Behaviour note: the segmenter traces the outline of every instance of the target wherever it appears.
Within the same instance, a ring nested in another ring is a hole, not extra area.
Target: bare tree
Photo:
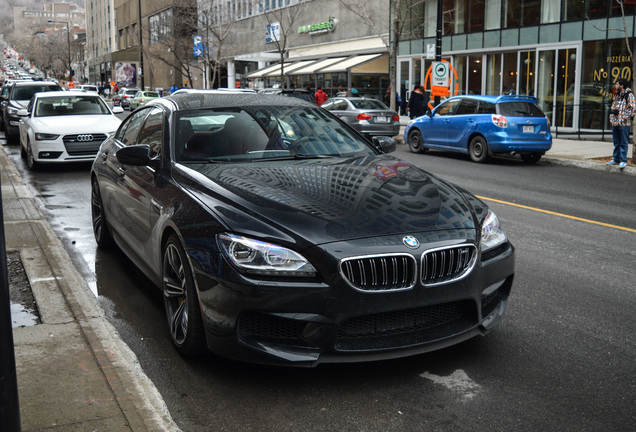
[[[284,61],[287,56],[288,48],[298,36],[297,27],[298,22],[302,14],[305,9],[306,3],[300,3],[293,6],[278,9],[274,9],[264,13],[262,16],[268,27],[270,40],[274,45],[280,56],[280,71],[281,87],[287,87],[284,72]]]
[[[6,40],[14,46],[25,55],[42,70],[47,71],[52,75],[60,79],[64,79],[65,71],[70,69],[68,62],[68,41],[66,31],[53,31],[43,29],[34,33],[27,33],[19,31],[13,31],[5,34]],[[71,51],[74,49],[71,44]]]
[[[192,1],[184,0],[173,3],[171,18],[164,22],[154,23],[144,33],[144,41],[143,52],[144,58],[149,60],[148,68],[152,68],[155,62],[163,63],[176,70],[186,77],[189,83],[194,83],[193,79],[197,68],[192,61],[192,37],[197,28],[197,10]],[[133,44],[139,45],[139,38],[137,34],[133,34]]]
[[[203,63],[205,72],[211,74],[210,79],[213,87],[220,75],[220,70],[227,60],[224,53],[231,44],[235,21],[235,17],[228,10],[224,17],[224,14],[215,15],[212,10],[212,2],[209,2],[207,8],[199,10],[198,21],[198,29],[203,40],[203,49],[199,58]]]
[[[389,5],[389,9],[378,8],[378,6],[359,2],[358,0],[338,0],[343,7],[358,17],[361,23],[371,28],[374,34],[380,37],[389,54],[389,76],[391,89],[390,100],[390,108],[393,110],[398,110],[396,97],[397,87],[396,65],[397,63],[397,49],[404,27],[405,20],[403,19],[404,9],[402,5],[402,0],[390,0]],[[389,31],[387,31],[387,23],[389,26]]]

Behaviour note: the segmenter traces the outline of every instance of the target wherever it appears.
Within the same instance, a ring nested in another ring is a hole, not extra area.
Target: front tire
[[[415,153],[421,153],[427,151],[423,146],[423,138],[421,133],[417,128],[409,134],[408,138],[408,142],[410,150]]]
[[[477,163],[481,163],[486,162],[489,156],[488,153],[489,152],[487,143],[485,139],[480,136],[475,136],[471,141],[469,145],[469,153],[471,160]]]
[[[27,140],[27,145],[26,156],[27,166],[29,170],[37,170],[39,165],[37,161],[35,159],[33,155],[33,152],[31,144],[29,140]]]
[[[93,231],[96,242],[99,248],[106,249],[113,245],[114,241],[106,220],[101,194],[97,180],[93,180],[91,186],[91,210]]]
[[[186,253],[178,238],[175,234],[171,234],[164,247],[162,272],[163,276],[162,286],[164,295],[164,304],[169,326],[171,338],[178,352],[186,356],[193,356],[202,353],[205,348],[205,339],[202,314],[194,282],[193,275]]]

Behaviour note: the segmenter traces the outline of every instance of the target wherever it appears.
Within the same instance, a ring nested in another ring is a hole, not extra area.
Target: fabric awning
[[[285,63],[283,71],[285,75],[290,75],[294,74],[294,71],[308,67],[312,64],[316,62],[316,60],[307,60],[305,61],[301,61],[294,63]],[[262,77],[273,77],[280,76],[280,63],[278,63],[275,69],[263,75]]]
[[[277,64],[269,66],[246,75],[245,78],[262,78],[267,75],[271,73],[271,72],[280,71],[280,63],[277,63]],[[285,68],[292,64],[293,63],[284,63]]]
[[[351,57],[343,61],[339,62],[327,67],[320,70],[320,73],[324,73],[345,72],[355,67],[371,61],[378,58],[384,54],[371,54],[369,55],[360,55]]]
[[[328,73],[345,72],[350,71],[354,73],[388,73],[388,55],[381,53],[358,55],[347,57],[336,57],[283,63],[285,76],[300,75],[311,75],[317,73]],[[246,75],[245,78],[251,79],[273,77],[280,76],[280,62]]]
[[[336,63],[346,59],[348,57],[337,57],[335,58],[330,58],[324,59],[317,61],[310,65],[300,69],[296,69],[289,75],[307,75],[316,73],[323,68],[330,66]]]

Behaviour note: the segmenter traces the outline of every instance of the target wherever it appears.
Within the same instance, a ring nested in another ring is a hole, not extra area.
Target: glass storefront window
[[[558,51],[557,74],[556,111],[555,124],[559,127],[572,127],[573,123],[574,107],[574,97],[575,91],[574,87],[575,79],[576,49],[562,49]]]
[[[468,33],[481,32],[484,30],[484,15],[485,9],[484,0],[471,0],[466,3],[467,8],[468,22],[467,31]]]
[[[563,21],[573,21],[582,20],[584,17],[584,2],[580,0],[563,0],[563,9],[562,13]]]
[[[467,56],[456,56],[455,61],[453,66],[458,75],[456,81],[453,73],[451,83],[451,89],[454,95],[454,91],[457,87],[457,94],[461,95],[466,94],[466,76],[465,67],[466,69]]]
[[[583,56],[580,94],[579,125],[579,129],[602,129],[607,127],[606,123],[608,116],[608,112],[612,87],[609,81],[609,74],[607,68],[606,45],[605,41],[594,41],[592,42],[586,42],[583,47],[584,58]]]
[[[502,28],[511,28],[538,25],[540,18],[541,0],[503,0],[502,4],[503,8],[502,12],[503,24]]]
[[[539,51],[538,65],[537,88],[537,99],[541,108],[554,125],[554,117],[553,119],[555,97],[554,84],[555,54],[554,50]]]
[[[515,52],[513,53],[505,53],[503,56],[503,74],[502,78],[503,88],[503,94],[517,94],[517,87],[516,89],[517,81],[517,53]]]
[[[498,54],[489,54],[486,56],[487,60],[486,87],[485,95],[499,95],[501,92],[500,88],[501,86],[501,54],[497,53]]]
[[[520,52],[521,60],[519,75],[519,89],[518,94],[535,96],[535,80],[536,52],[534,51]],[[538,93],[536,96],[540,99],[541,97]]]
[[[483,65],[482,61],[483,61],[482,55],[475,56],[469,56],[469,62],[468,85],[468,94],[481,94],[482,85],[482,80],[483,72],[482,74]]]
[[[609,2],[606,0],[586,0],[585,14],[588,19],[593,19],[604,18],[608,16],[608,4],[614,1]]]

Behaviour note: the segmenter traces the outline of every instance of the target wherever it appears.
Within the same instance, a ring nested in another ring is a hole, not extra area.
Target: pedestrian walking
[[[630,126],[633,118],[636,113],[636,104],[634,96],[629,85],[629,81],[623,78],[619,78],[615,84],[616,92],[612,104],[610,112],[610,122],[612,125],[612,132],[614,148],[613,159],[606,164],[609,165],[614,165],[618,164],[621,170],[627,165],[627,157]]]

